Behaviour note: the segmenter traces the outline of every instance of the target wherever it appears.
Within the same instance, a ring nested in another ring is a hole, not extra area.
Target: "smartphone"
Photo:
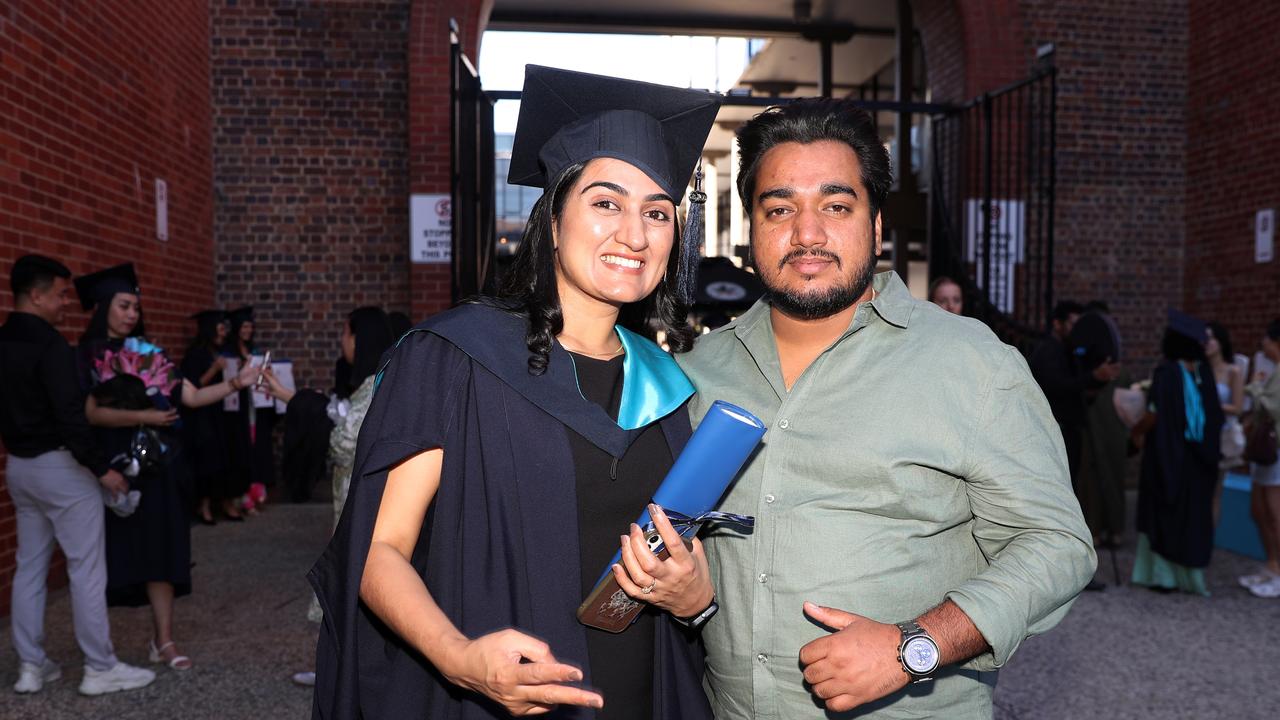
[[[271,359],[271,352],[269,349],[264,355],[263,361],[255,384],[255,387],[262,385],[264,378],[264,373],[267,368],[270,367]]]

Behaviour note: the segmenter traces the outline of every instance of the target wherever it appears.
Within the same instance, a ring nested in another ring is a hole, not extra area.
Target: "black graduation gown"
[[[483,305],[464,305],[417,326],[393,351],[361,430],[347,503],[332,541],[309,574],[325,615],[317,651],[314,718],[425,718],[447,720],[506,717],[505,713],[481,696],[454,687],[358,602],[359,584],[388,470],[419,451],[439,447],[445,450],[441,482],[411,560],[442,610],[469,638],[512,626],[547,641],[558,659],[580,665],[590,686],[586,631],[574,614],[582,599],[575,476],[567,426],[614,457],[621,457],[640,431],[623,431],[601,407],[581,398],[569,355],[556,345],[544,376],[528,374],[524,320]],[[712,717],[702,688],[703,656],[698,639],[663,614],[655,624],[654,717],[663,720],[698,720]],[[684,405],[659,421],[673,456],[682,450],[692,432]],[[594,718],[593,709],[560,707],[544,718]]]
[[[1203,441],[1198,443],[1184,439],[1186,423],[1182,374],[1178,363],[1165,361],[1155,370],[1149,397],[1156,407],[1157,421],[1147,437],[1142,458],[1137,515],[1137,530],[1147,535],[1153,551],[1170,561],[1187,567],[1200,568],[1209,564],[1213,543],[1212,501],[1217,480],[1220,434],[1224,418],[1216,391],[1215,380],[1207,363],[1200,363],[1197,373],[1198,385],[1205,416]]]
[[[187,459],[195,485],[194,498],[210,498],[216,501],[231,497],[227,487],[228,461],[228,450],[222,402],[198,408],[182,408],[183,435]],[[198,386],[200,379],[216,360],[216,354],[201,346],[194,346],[189,349],[180,366],[182,375]],[[223,378],[219,375],[213,379],[213,383],[221,382]]]

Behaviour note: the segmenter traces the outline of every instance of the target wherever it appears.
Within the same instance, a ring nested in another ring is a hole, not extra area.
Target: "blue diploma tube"
[[[653,497],[653,502],[663,508],[677,511],[691,517],[713,510],[756,447],[766,431],[764,423],[749,412],[733,404],[718,400],[712,405]],[[636,522],[642,529],[652,520],[646,507]],[[700,522],[681,530],[684,537],[693,537],[700,528]],[[620,562],[621,555],[619,550],[602,573],[602,578],[609,573],[611,565]],[[663,547],[659,543],[654,549],[655,554]]]

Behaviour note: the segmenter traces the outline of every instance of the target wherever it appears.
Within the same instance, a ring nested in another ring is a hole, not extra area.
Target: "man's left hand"
[[[824,701],[826,708],[834,712],[843,712],[883,697],[907,685],[909,679],[897,657],[902,635],[897,626],[873,621],[863,616],[806,602],[803,611],[810,618],[835,631],[830,635],[816,639],[800,649],[799,658],[804,669],[804,677],[814,695]]]

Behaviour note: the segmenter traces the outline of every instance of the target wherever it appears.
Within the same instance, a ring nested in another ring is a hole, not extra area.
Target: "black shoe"
[[[1090,580],[1088,584],[1085,586],[1084,590],[1090,592],[1098,592],[1103,591],[1107,588],[1106,584],[1095,579],[1096,580]]]

